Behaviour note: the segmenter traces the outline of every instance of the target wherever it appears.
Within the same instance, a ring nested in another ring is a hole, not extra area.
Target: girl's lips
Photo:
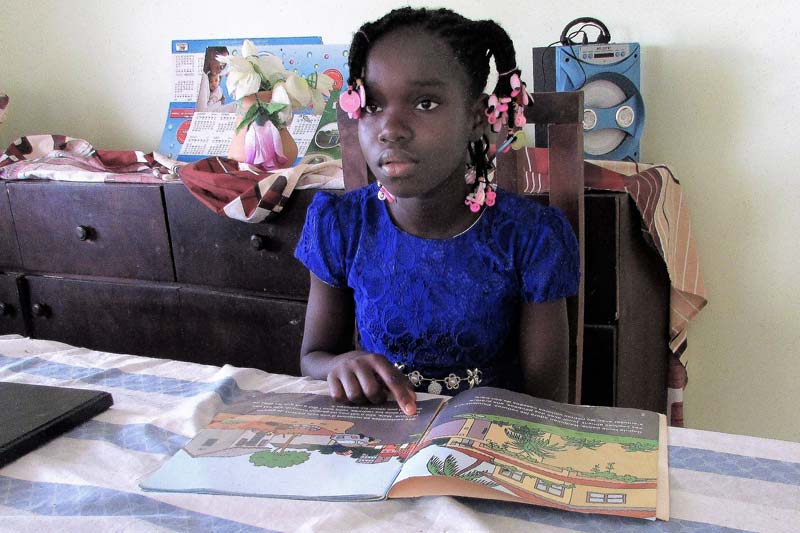
[[[382,153],[378,162],[381,168],[388,177],[401,177],[409,174],[418,162],[408,154],[394,150]]]
[[[389,177],[401,177],[410,174],[416,163],[408,160],[392,160],[382,164],[381,167],[385,174]]]

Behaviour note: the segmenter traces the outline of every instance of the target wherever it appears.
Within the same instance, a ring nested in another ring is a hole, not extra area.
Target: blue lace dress
[[[480,369],[483,384],[519,390],[518,329],[520,302],[549,302],[576,293],[579,280],[579,261],[576,238],[562,212],[498,189],[496,206],[485,208],[480,218],[466,231],[449,239],[437,240],[416,237],[396,227],[382,201],[377,198],[377,187],[373,184],[340,196],[325,192],[317,193],[308,209],[306,221],[295,255],[317,278],[334,287],[352,289],[361,348],[387,357],[391,362],[405,365],[404,372],[417,371],[426,378],[443,378],[452,373],[465,379],[469,370]],[[468,387],[466,379],[456,388],[441,392],[453,394]]]

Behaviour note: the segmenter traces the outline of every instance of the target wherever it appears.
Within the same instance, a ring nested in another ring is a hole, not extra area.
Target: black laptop
[[[0,381],[0,467],[7,464],[109,408],[114,403],[111,396],[108,392],[6,382]]]

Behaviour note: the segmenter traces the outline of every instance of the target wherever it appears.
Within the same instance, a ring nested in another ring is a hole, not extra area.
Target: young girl
[[[520,84],[513,46],[506,32],[492,21],[471,21],[450,11],[402,8],[360,28],[354,37],[349,53],[349,89],[341,93],[340,106],[357,118],[361,149],[376,183],[340,196],[319,192],[310,206],[296,255],[312,272],[301,359],[303,374],[327,381],[333,398],[354,403],[381,402],[389,392],[408,415],[416,412],[414,389],[453,394],[479,384],[520,390],[539,397],[567,401],[568,330],[565,297],[576,293],[579,279],[577,243],[569,225],[560,212],[493,187],[485,126],[509,121],[514,132],[521,124],[518,110],[526,97]],[[488,78],[490,57],[494,57],[499,80],[491,96],[481,94]],[[354,323],[360,345],[354,348]]]

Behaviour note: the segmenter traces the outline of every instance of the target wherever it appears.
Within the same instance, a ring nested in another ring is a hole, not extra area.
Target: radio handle
[[[611,38],[611,34],[605,24],[596,18],[588,17],[580,17],[567,24],[562,31],[559,41],[564,46],[583,44],[589,44],[587,43],[577,43],[567,36],[570,29],[578,24],[589,24],[594,26],[600,30],[600,33],[594,43],[601,44],[606,44],[610,42]]]

